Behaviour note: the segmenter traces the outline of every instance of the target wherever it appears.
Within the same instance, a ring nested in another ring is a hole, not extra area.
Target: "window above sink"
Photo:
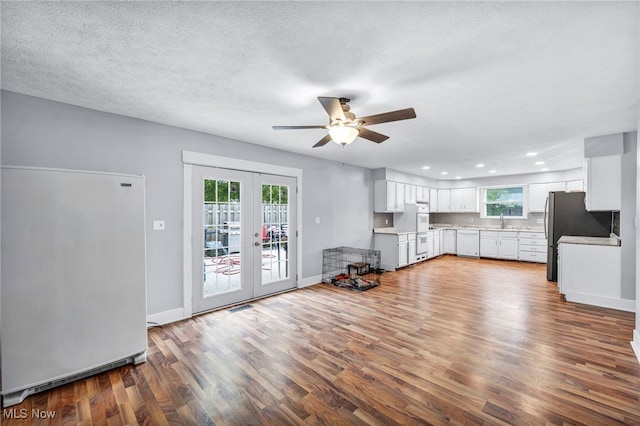
[[[512,219],[527,219],[526,210],[525,185],[510,185],[506,186],[479,187],[480,210],[481,218],[498,218],[502,217]]]

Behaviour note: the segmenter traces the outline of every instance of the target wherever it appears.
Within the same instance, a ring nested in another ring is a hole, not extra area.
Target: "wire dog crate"
[[[345,247],[340,247],[323,250],[323,273],[322,280],[326,283],[331,283],[339,287],[343,287],[363,291],[374,287],[380,285],[380,276],[384,270],[380,267],[381,261],[381,257],[380,250],[373,250]]]

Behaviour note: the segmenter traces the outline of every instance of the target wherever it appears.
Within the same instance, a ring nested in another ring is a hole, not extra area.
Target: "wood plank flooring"
[[[233,312],[222,310],[149,331],[148,361],[136,367],[126,366],[36,395],[11,408],[29,413],[26,420],[8,419],[6,410],[2,424],[191,425],[344,425],[465,424],[505,425],[571,424],[584,425],[640,424],[640,366],[630,346],[635,314],[561,301],[554,283],[546,282],[545,265],[444,256],[397,272],[382,274],[382,285],[363,293],[322,284],[253,302],[252,308]],[[32,410],[55,412],[53,420],[31,418]]]

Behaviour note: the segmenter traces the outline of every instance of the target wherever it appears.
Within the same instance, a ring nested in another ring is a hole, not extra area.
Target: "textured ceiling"
[[[405,2],[1,2],[2,35],[2,89],[218,135],[293,152],[375,168],[385,167],[438,179],[481,177],[493,170],[500,175],[571,169],[582,166],[582,138],[635,130],[638,122],[639,76],[639,6],[637,2]],[[317,96],[350,96],[352,110],[358,117],[414,106],[418,118],[370,127],[391,137],[380,145],[359,138],[344,149],[332,143],[318,149],[311,146],[325,135],[324,129],[273,131],[271,125],[323,125],[329,122]],[[524,155],[529,151],[539,152],[535,160]]]

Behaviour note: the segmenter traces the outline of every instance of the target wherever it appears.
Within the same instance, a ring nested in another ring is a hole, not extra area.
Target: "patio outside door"
[[[193,227],[193,312],[197,313],[249,300],[296,287],[296,198],[296,178],[200,166],[193,166]]]

